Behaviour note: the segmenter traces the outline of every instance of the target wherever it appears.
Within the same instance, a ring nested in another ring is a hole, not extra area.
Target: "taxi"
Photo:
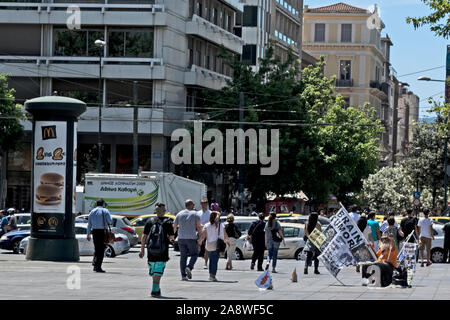
[[[147,215],[142,215],[137,217],[130,221],[131,224],[134,228],[138,236],[139,242],[141,240],[145,225],[150,218],[155,217],[156,217],[156,214],[145,214]],[[164,217],[170,218],[175,221],[175,216],[169,213],[165,213]]]
[[[444,224],[450,222],[450,217],[436,216],[431,216],[433,217],[428,217],[434,222],[436,222]]]

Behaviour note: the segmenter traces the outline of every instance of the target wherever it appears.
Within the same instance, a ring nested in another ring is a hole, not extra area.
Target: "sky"
[[[341,2],[354,6],[366,9],[373,8],[373,4],[377,4],[381,18],[385,25],[385,29],[382,30],[382,36],[388,34],[394,45],[391,48],[391,63],[396,71],[399,81],[408,83],[410,90],[420,97],[419,118],[434,116],[426,111],[430,108],[427,98],[431,96],[438,101],[443,101],[445,86],[445,82],[418,81],[417,78],[423,75],[434,79],[445,80],[446,46],[450,43],[450,39],[445,39],[437,36],[426,26],[415,30],[413,26],[406,23],[406,16],[417,17],[430,14],[429,8],[420,0],[332,0],[304,0],[304,5],[308,5],[311,8],[325,6]],[[407,76],[402,76],[419,71],[423,72]],[[437,69],[428,71],[422,71],[438,67],[442,67]]]

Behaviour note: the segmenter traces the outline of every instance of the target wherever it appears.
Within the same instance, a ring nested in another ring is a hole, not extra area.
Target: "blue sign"
[[[421,195],[422,194],[418,191],[417,191],[413,193],[413,197],[416,199],[420,199]]]

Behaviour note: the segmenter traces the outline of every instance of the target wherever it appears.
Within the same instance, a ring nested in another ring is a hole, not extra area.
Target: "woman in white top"
[[[220,213],[216,211],[212,211],[210,217],[209,222],[204,225],[202,233],[198,241],[200,245],[206,237],[206,244],[205,249],[209,257],[209,271],[210,275],[209,280],[212,281],[217,281],[216,276],[220,254],[217,251],[217,241],[219,238],[225,241],[226,244],[229,245],[229,240],[224,227],[223,223],[220,223]]]

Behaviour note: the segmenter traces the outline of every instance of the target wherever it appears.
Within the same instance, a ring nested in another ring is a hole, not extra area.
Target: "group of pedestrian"
[[[6,210],[0,210],[0,236],[7,233],[15,230],[18,228],[17,223],[17,217],[15,216],[16,210],[15,208],[10,208]]]

